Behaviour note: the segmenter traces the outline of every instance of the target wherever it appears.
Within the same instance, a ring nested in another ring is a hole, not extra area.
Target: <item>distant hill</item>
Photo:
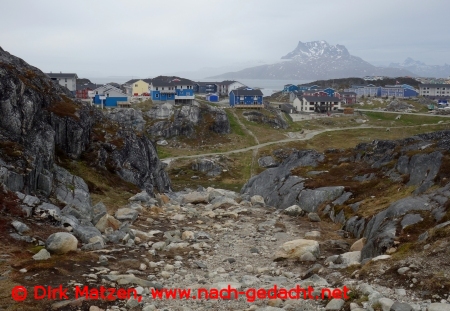
[[[287,79],[297,79],[302,80],[344,78],[348,77],[383,76],[393,77],[400,76],[415,76],[412,72],[401,68],[394,68],[376,67],[356,56],[351,55],[344,45],[331,45],[324,41],[314,41],[310,42],[299,42],[297,46],[293,51],[282,57],[282,59],[287,60],[275,64],[258,66],[245,69],[235,72],[231,72],[209,78],[212,79]]]
[[[399,84],[407,84],[417,88],[421,83],[413,78],[403,77],[391,78],[387,78],[380,80],[371,81],[367,81],[361,78],[354,77],[350,78],[333,79],[325,80],[319,80],[309,83],[300,85],[317,85],[321,88],[331,87],[337,90],[342,90],[348,88],[352,85],[365,85],[372,84],[378,86],[392,85]]]
[[[450,76],[450,65],[446,64],[442,65],[428,65],[420,61],[415,60],[409,57],[402,63],[391,63],[388,67],[394,68],[398,68],[407,70],[413,73],[418,76],[425,77],[446,78]]]

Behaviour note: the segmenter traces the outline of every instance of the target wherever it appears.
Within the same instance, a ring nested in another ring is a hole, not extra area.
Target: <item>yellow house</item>
[[[134,96],[140,96],[144,94],[148,94],[149,92],[149,84],[146,82],[142,80],[132,80],[126,85],[127,95]]]

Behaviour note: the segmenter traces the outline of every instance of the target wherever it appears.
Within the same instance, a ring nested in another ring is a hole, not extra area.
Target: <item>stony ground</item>
[[[9,298],[10,305],[8,310],[158,310],[268,310],[371,310],[450,310],[450,295],[446,294],[436,295],[431,299],[422,299],[414,290],[413,285],[421,282],[420,267],[413,262],[403,262],[404,266],[392,275],[384,272],[393,268],[388,254],[360,264],[360,243],[348,237],[336,224],[319,219],[317,214],[304,215],[300,208],[294,207],[284,212],[267,207],[261,197],[242,197],[233,192],[209,188],[196,191],[159,196],[158,202],[145,200],[131,202],[130,207],[140,215],[131,226],[123,221],[119,229],[127,233],[119,243],[109,244],[103,249],[88,252],[79,250],[61,255],[52,254],[47,260],[36,260],[30,257],[14,258],[14,253],[4,253],[2,261],[11,265],[3,267],[2,281],[9,279],[28,288],[38,285],[62,286],[68,288],[69,300],[35,301],[29,297],[22,304],[13,302],[9,297],[2,297],[3,303]],[[244,292],[248,289],[293,288],[297,285],[314,288],[314,296],[320,296],[321,288],[349,288],[349,299],[316,300],[260,299],[250,303],[243,294],[237,299],[152,299],[150,289],[191,289],[191,297],[197,296],[198,288],[223,289],[229,285]],[[135,288],[142,299],[127,299],[111,301],[73,298],[75,285],[97,288],[101,286],[119,288]],[[22,219],[25,224],[35,228],[35,218]],[[391,286],[396,278],[405,279],[410,276],[407,281]],[[364,273],[368,266],[372,273]]]

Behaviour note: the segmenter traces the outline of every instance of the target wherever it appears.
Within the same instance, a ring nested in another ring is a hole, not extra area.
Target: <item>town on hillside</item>
[[[403,77],[391,78],[380,76],[367,76],[363,78],[354,78],[319,81],[308,84],[286,84],[281,91],[265,98],[260,88],[248,86],[238,81],[226,80],[219,82],[197,82],[189,79],[173,76],[160,76],[153,78],[133,79],[121,84],[112,82],[104,85],[96,84],[87,79],[79,79],[77,73],[46,73],[51,79],[68,89],[74,97],[100,108],[129,108],[135,103],[150,100],[154,103],[169,103],[185,105],[191,104],[197,98],[231,108],[263,108],[269,105],[290,114],[324,114],[329,115],[339,113],[352,114],[356,104],[364,99],[416,99],[420,97],[425,97],[430,100],[427,106],[430,112],[446,113],[450,96],[450,79],[418,78]],[[355,81],[360,83],[350,84]]]

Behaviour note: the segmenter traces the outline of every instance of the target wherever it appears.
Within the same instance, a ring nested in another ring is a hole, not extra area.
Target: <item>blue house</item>
[[[296,85],[290,84],[286,84],[283,89],[283,93],[288,93],[296,91],[298,91],[299,87]]]
[[[92,102],[93,104],[102,108],[113,108],[118,107],[122,104],[128,104],[129,100],[128,96],[119,89],[109,84],[100,87],[90,92],[92,95]]]
[[[229,99],[230,106],[233,107],[236,105],[262,105],[263,103],[263,94],[261,90],[257,89],[256,90],[251,88],[246,87],[242,87],[242,88],[237,89],[230,92]]]
[[[335,90],[332,88],[327,88],[322,91],[324,92],[330,97],[334,97],[335,93]]]
[[[210,102],[218,102],[219,100],[219,96],[216,94],[207,94],[206,96],[206,100]]]
[[[194,93],[205,94],[218,92],[218,87],[217,82],[195,82],[194,85]]]
[[[150,95],[153,102],[171,102],[177,104],[191,104],[195,98],[194,93],[194,83],[190,80],[182,78],[176,77],[160,76],[152,79],[150,86]]]
[[[299,92],[308,91],[310,88],[310,86],[298,85],[298,90]]]

